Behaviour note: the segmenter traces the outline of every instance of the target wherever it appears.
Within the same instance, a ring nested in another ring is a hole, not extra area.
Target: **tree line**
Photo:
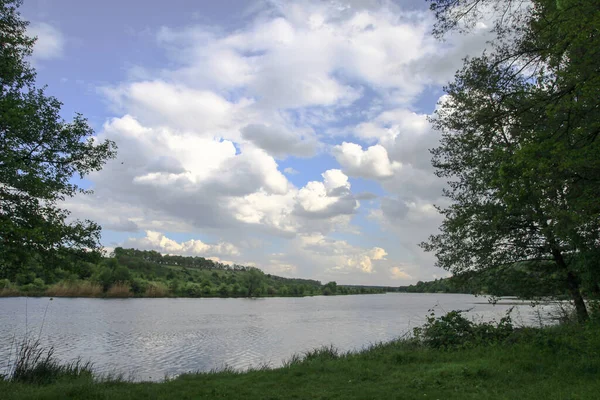
[[[257,267],[224,264],[201,257],[193,257],[162,255],[156,251],[116,248],[112,257],[99,259],[97,263],[79,260],[64,264],[59,268],[49,269],[39,264],[31,264],[10,278],[0,275],[0,295],[33,295],[113,297],[271,297],[366,294],[383,293],[381,289],[339,286],[336,282],[329,282],[323,285],[320,281],[308,279],[287,278],[265,273]]]

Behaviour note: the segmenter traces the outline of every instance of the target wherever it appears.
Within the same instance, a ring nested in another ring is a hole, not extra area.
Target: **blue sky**
[[[434,266],[434,257],[416,245],[437,230],[441,220],[432,205],[445,203],[440,193],[445,183],[433,176],[428,149],[436,146],[440,134],[432,130],[427,119],[443,96],[442,86],[450,80],[466,55],[480,54],[489,35],[483,24],[469,36],[451,36],[442,44],[430,35],[433,20],[424,2],[371,0],[335,1],[128,1],[80,2],[61,0],[26,0],[20,12],[31,22],[30,34],[39,36],[32,60],[38,71],[38,83],[62,101],[65,119],[79,111],[89,119],[100,139],[109,138],[119,145],[119,155],[101,171],[86,177],[85,185],[95,189],[92,195],[75,197],[66,203],[75,218],[91,218],[103,226],[102,242],[108,249],[120,246],[152,249],[166,253],[203,256],[226,262],[255,265],[270,273],[351,284],[403,285],[446,275]]]

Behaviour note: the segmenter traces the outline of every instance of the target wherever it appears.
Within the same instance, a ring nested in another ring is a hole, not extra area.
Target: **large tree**
[[[448,179],[449,188],[444,192],[452,204],[441,211],[445,218],[439,232],[421,246],[436,253],[439,266],[456,273],[501,267],[522,261],[536,261],[541,271],[559,274],[576,307],[579,321],[589,318],[582,294],[582,283],[597,291],[600,268],[600,103],[600,3],[592,0],[535,0],[531,1],[441,0],[431,5],[439,21],[435,31],[440,36],[453,29],[468,30],[477,19],[495,14],[495,38],[489,51],[480,57],[468,59],[446,90],[448,96],[440,105],[431,122],[443,133],[440,146],[432,151],[437,175]]]
[[[84,191],[76,184],[77,180],[89,173],[100,169],[107,159],[114,157],[116,148],[114,143],[109,141],[100,142],[93,136],[94,132],[82,116],[77,114],[71,122],[64,121],[60,115],[61,104],[56,98],[46,95],[44,90],[35,87],[35,72],[28,61],[33,49],[35,38],[28,37],[26,31],[28,23],[22,19],[18,11],[21,0],[0,0],[0,276],[12,277],[18,269],[31,262],[37,262],[49,267],[63,259],[66,255],[89,253],[99,249],[99,226],[91,221],[68,221],[69,212],[59,204],[67,198]]]

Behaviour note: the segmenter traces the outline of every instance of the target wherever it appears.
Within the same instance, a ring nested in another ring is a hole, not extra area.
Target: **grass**
[[[106,297],[113,298],[123,298],[132,297],[133,293],[131,292],[130,285],[127,283],[117,282],[108,289],[106,293]]]
[[[71,282],[61,282],[53,285],[48,288],[45,293],[46,296],[59,297],[99,297],[103,295],[103,289],[101,285],[90,281],[75,281]]]
[[[15,382],[0,382],[0,391],[3,399],[246,399],[491,399],[574,399],[597,399],[600,391],[600,327],[592,324],[584,326],[565,325],[540,329],[519,329],[502,342],[450,350],[435,349],[412,340],[402,340],[375,345],[359,353],[341,353],[329,346],[290,359],[279,369],[259,369],[242,372],[227,369],[217,372],[184,375],[159,383],[136,383],[120,381],[98,381],[88,376],[58,380],[49,385],[34,385]]]
[[[44,349],[40,344],[39,340],[35,340],[30,338],[23,341],[17,345],[15,357],[13,363],[9,363],[9,368],[8,375],[1,378],[12,383],[20,383],[40,385],[49,384],[61,380],[68,379],[72,380],[82,378],[92,379],[92,364],[89,362],[82,362],[80,358],[68,363],[61,363],[54,356],[54,348]]]
[[[0,297],[12,297],[21,296],[22,294],[22,292],[16,288],[10,287],[8,288],[4,288],[0,289]]]
[[[150,283],[147,288],[144,294],[144,297],[157,298],[168,297],[169,295],[169,288],[165,285],[161,283]]]

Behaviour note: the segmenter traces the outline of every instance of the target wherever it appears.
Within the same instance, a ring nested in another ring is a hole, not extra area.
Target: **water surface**
[[[0,374],[14,354],[13,342],[27,334],[40,339],[44,346],[54,346],[56,355],[63,360],[70,360],[78,356],[92,361],[98,373],[123,372],[138,380],[156,380],[190,371],[205,371],[226,366],[240,369],[264,365],[277,366],[292,355],[324,345],[333,345],[344,351],[360,349],[370,344],[397,338],[423,323],[428,310],[434,307],[438,315],[451,310],[471,310],[468,315],[479,320],[500,319],[512,304],[489,305],[483,297],[452,294],[385,294],[325,297],[242,299],[119,299],[11,298],[0,298]],[[537,324],[539,315],[536,310],[524,303],[515,307],[512,318],[520,324]]]

